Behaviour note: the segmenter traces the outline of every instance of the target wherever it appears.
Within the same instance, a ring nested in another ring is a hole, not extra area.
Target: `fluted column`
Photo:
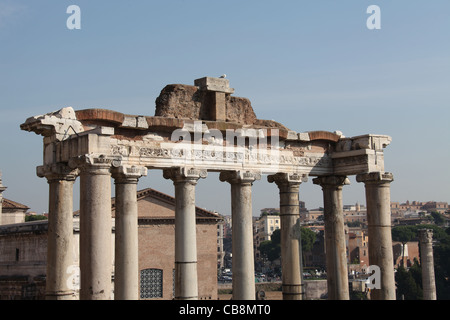
[[[137,192],[137,186],[139,178],[147,174],[147,170],[145,167],[127,166],[121,166],[112,170],[112,174],[115,181],[115,257],[114,286],[114,300],[139,300],[139,295],[138,232],[138,215]]]
[[[313,179],[313,183],[321,186],[323,191],[324,207],[324,219],[325,237],[326,257],[327,275],[328,299],[333,300],[349,300],[348,272],[347,267],[346,244],[343,210],[342,191],[343,185],[350,184],[346,176],[324,176]]]
[[[295,231],[295,227],[299,217],[299,185],[308,179],[298,174],[277,173],[277,174],[268,176],[268,181],[276,183],[279,189],[280,205],[281,241],[281,256],[282,278],[282,292],[284,300],[302,300],[302,296],[303,292],[302,287],[301,267],[300,263],[301,245]]]
[[[206,170],[202,170],[181,168],[165,169],[163,173],[164,178],[173,180],[175,188],[175,199],[176,203],[175,212],[175,299],[180,300],[194,300],[198,299],[197,251],[196,234],[196,217],[195,194],[195,189],[198,179],[205,178],[207,174]]]
[[[231,187],[232,215],[232,237],[233,277],[232,284],[234,300],[255,300],[254,262],[253,237],[252,216],[252,201],[251,190],[252,184],[255,180],[259,180],[261,176],[259,173],[251,172],[220,172],[220,180],[225,181],[230,183]]]
[[[41,166],[37,168],[37,174],[38,176],[47,178],[49,186],[48,237],[47,244],[46,290],[46,300],[72,300],[74,297],[74,288],[71,279],[75,271],[73,257],[74,244],[73,229],[73,185],[77,175],[77,170],[73,170],[63,165],[55,165],[51,166]]]
[[[432,245],[433,233],[433,229],[419,229],[419,236],[421,259],[422,278],[423,294],[423,300],[436,300],[436,295],[435,274],[434,270],[433,249]]]
[[[390,184],[393,180],[393,174],[386,172],[372,172],[364,174],[358,174],[356,178],[358,182],[364,182],[367,208],[368,233],[369,245],[368,243],[369,259],[370,265],[377,265],[380,269],[380,289],[374,288],[371,292],[371,299],[376,300],[396,300],[395,290],[394,263],[392,246],[391,223],[390,200]]]
[[[112,159],[101,156],[97,157],[89,155],[80,159],[83,163],[79,165],[80,171],[80,300],[107,300],[111,299],[112,283],[111,279],[112,273],[112,232],[111,199],[111,175],[110,171]]]

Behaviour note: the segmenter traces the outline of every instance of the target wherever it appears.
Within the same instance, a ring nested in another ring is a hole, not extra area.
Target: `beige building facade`
[[[2,213],[1,211],[2,217],[2,224],[6,225],[7,224],[12,224],[25,222],[25,217],[29,208],[27,206],[17,202],[4,198],[3,197],[2,208]]]
[[[264,241],[271,240],[271,236],[274,231],[280,229],[281,225],[280,220],[280,216],[278,215],[263,215],[257,220],[258,228],[258,238],[260,242]]]

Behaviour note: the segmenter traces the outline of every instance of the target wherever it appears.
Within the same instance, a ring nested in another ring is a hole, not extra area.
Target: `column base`
[[[72,291],[66,291],[64,292],[52,292],[46,293],[45,298],[47,300],[74,300],[75,296],[74,292]]]
[[[304,293],[303,290],[303,284],[282,284],[282,294],[283,300],[303,300]]]

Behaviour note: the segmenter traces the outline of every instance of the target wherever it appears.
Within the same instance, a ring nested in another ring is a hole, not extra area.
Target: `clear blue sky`
[[[392,201],[420,200],[450,201],[450,0],[418,1],[345,0],[273,1],[214,1],[170,1],[42,0],[38,1],[0,0],[0,167],[6,187],[4,197],[26,204],[39,213],[47,210],[48,188],[45,179],[36,177],[35,168],[42,163],[42,140],[40,136],[22,131],[19,127],[28,117],[71,106],[77,109],[103,107],[131,114],[154,115],[155,100],[162,88],[169,83],[193,84],[194,79],[226,73],[237,96],[250,98],[258,118],[275,120],[298,132],[313,130],[341,131],[347,136],[373,133],[390,135],[394,139],[385,152],[386,170],[394,173],[391,196]],[[229,184],[219,182],[217,174],[210,174],[208,179],[200,181],[197,188],[197,202],[199,206],[226,214],[230,213]],[[255,216],[263,207],[278,207],[278,189],[264,179],[254,184],[253,203]],[[310,181],[301,186],[300,196],[309,209],[322,205],[322,191]],[[173,184],[163,179],[160,171],[154,171],[140,182],[139,187],[152,187],[173,195]],[[364,186],[351,178],[352,184],[344,189],[344,203],[365,203]],[[73,3],[81,8],[81,30],[68,30],[66,8]],[[381,30],[368,30],[366,8],[373,3],[381,8]]]

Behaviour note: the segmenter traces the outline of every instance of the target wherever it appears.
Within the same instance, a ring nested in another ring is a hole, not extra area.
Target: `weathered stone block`
[[[211,120],[214,121],[226,121],[226,100],[225,93],[221,92],[212,92],[210,93],[211,97],[211,107],[210,111],[211,115]]]
[[[250,100],[246,98],[229,96],[226,102],[226,121],[239,123],[244,124],[253,124],[257,119],[251,104]]]
[[[207,111],[203,106],[203,102],[205,93],[198,90],[198,88],[194,86],[178,84],[172,84],[164,87],[154,103],[156,103],[155,116],[184,119],[207,119],[208,116]]]
[[[204,77],[203,78],[197,79],[194,82],[195,86],[198,86],[200,90],[212,91],[221,92],[225,93],[230,94],[234,93],[234,89],[229,87],[229,80],[224,78]]]

